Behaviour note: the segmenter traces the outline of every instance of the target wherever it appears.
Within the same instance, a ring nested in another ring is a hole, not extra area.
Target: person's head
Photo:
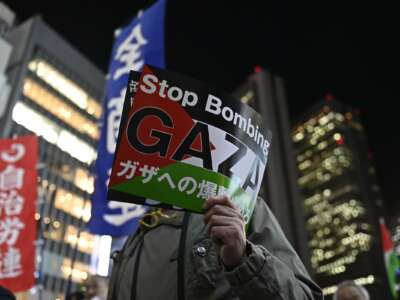
[[[367,290],[362,286],[357,284],[353,281],[344,281],[338,285],[338,287],[333,297],[333,300],[370,300],[369,294]]]
[[[97,295],[99,291],[99,284],[97,279],[96,276],[89,276],[87,280],[85,281],[86,295],[89,298],[91,298]]]
[[[74,292],[68,295],[67,295],[65,299],[68,300],[84,300],[85,298],[85,294],[83,292],[79,291],[75,292]]]
[[[0,285],[0,299],[5,300],[14,300],[16,299],[12,292],[7,289],[4,287]]]
[[[107,289],[108,283],[107,278],[105,278],[101,276],[95,275],[93,275],[88,277],[84,284],[87,298],[90,299],[96,296],[101,297],[105,297],[107,294]]]

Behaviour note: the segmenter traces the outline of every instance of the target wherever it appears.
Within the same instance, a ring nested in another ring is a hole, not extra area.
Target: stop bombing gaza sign
[[[271,137],[270,131],[266,129],[261,116],[249,106],[199,81],[168,71],[146,65],[140,75],[140,80],[135,82],[135,77],[139,77],[138,73],[132,72],[128,84],[124,108],[112,171],[109,183],[108,200],[120,201],[166,208],[179,209],[192,212],[203,213],[202,206],[209,197],[219,195],[228,195],[240,211],[246,223],[250,220],[261,184],[267,160]]]

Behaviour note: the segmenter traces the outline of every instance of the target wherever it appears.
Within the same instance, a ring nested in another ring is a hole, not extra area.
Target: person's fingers
[[[210,235],[211,239],[221,245],[229,245],[235,242],[239,239],[239,236],[238,225],[232,225],[230,226],[214,226],[210,228]]]
[[[237,218],[233,217],[224,216],[218,215],[212,215],[206,224],[208,225],[208,230],[211,230],[212,227],[217,226],[231,226],[238,222]]]
[[[238,210],[232,208],[227,206],[217,204],[213,206],[208,210],[205,213],[203,217],[206,224],[212,215],[219,215],[231,217],[235,217],[241,219],[242,219],[242,217]]]
[[[216,197],[211,197],[204,203],[203,208],[206,211],[213,206],[217,204],[226,206],[236,209],[235,205],[230,200],[228,196],[214,196]]]

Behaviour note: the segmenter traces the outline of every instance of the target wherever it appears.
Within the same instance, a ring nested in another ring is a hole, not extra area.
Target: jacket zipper
[[[131,297],[130,298],[131,300],[135,300],[136,298],[136,288],[137,284],[139,267],[140,259],[144,242],[144,234],[142,234],[142,235],[139,242],[138,249],[135,261],[133,276],[132,281]]]
[[[177,279],[178,296],[178,300],[185,300],[185,284],[184,280],[185,258],[185,246],[186,242],[187,232],[188,222],[189,224],[190,213],[185,212],[184,217],[183,216],[182,226],[179,244],[178,255],[178,270]]]

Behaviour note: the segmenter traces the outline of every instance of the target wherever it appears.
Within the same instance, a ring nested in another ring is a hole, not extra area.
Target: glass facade
[[[376,228],[377,220],[375,213],[376,197],[370,192],[370,180],[366,171],[368,167],[367,150],[362,127],[357,118],[351,112],[336,102],[332,103],[325,102],[315,107],[306,117],[305,120],[294,127],[292,134],[299,177],[298,182],[303,198],[303,211],[305,219],[312,266],[316,280],[324,290],[325,295],[331,295],[341,281],[353,279],[367,285],[369,289],[376,289],[376,282],[381,270],[372,261],[376,255],[382,255],[376,245],[380,243]]]
[[[38,47],[34,52],[27,65],[26,74],[22,80],[20,96],[15,102],[11,112],[12,127],[10,133],[18,135],[34,133],[40,138],[40,156],[38,186],[38,209],[35,217],[38,222],[39,231],[37,257],[37,269],[39,287],[43,288],[43,294],[53,298],[62,297],[68,290],[72,291],[89,276],[90,268],[90,258],[93,252],[96,238],[86,230],[86,225],[90,218],[91,210],[90,197],[94,190],[93,164],[96,158],[96,147],[99,136],[99,120],[101,113],[101,104],[95,97],[102,97],[89,88],[81,86],[80,78],[64,73],[68,66]]]

